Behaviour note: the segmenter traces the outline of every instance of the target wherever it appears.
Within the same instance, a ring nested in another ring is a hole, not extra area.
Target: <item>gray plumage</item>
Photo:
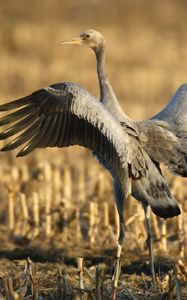
[[[88,30],[76,38],[60,43],[64,44],[73,44],[90,47],[95,52],[97,63],[97,71],[100,89],[100,102],[93,96],[77,84],[67,82],[55,84],[37,91],[25,97],[0,106],[0,111],[8,111],[8,114],[0,119],[0,125],[12,125],[0,133],[0,139],[5,139],[15,135],[17,136],[0,150],[5,151],[11,150],[23,145],[17,156],[23,156],[28,154],[36,148],[55,147],[66,147],[72,145],[79,145],[90,149],[101,163],[113,175],[114,188],[116,203],[119,215],[120,225],[119,244],[122,245],[124,235],[123,222],[123,212],[124,200],[130,193],[142,203],[145,213],[148,232],[148,241],[152,274],[155,281],[153,252],[152,248],[150,223],[147,213],[147,207],[150,206],[153,212],[160,217],[169,218],[180,214],[180,209],[175,199],[171,194],[167,183],[161,172],[160,164],[164,164],[173,173],[187,178],[187,85],[181,86],[176,95],[162,111],[149,120],[139,122],[135,122],[122,111],[105,71],[105,51],[106,43],[104,37],[98,32],[94,30]]]
[[[178,164],[173,166],[173,168],[171,168],[171,172],[172,171],[178,175],[185,177],[187,177],[187,84],[182,84],[178,89],[175,95],[165,108],[159,113],[155,115],[152,119],[153,120],[161,120],[168,124],[169,129],[174,135],[177,139],[177,144],[176,142],[178,152],[180,157],[178,161]]]
[[[168,186],[162,174],[160,167],[161,163],[167,166],[170,171],[181,176],[187,176],[186,135],[185,130],[186,126],[185,113],[185,97],[183,94],[183,100],[179,97],[179,101],[173,100],[161,113],[150,120],[139,122],[135,122],[131,119],[122,111],[105,71],[105,49],[106,43],[104,38],[98,31],[91,30],[82,33],[78,39],[68,41],[64,44],[77,44],[92,48],[96,55],[97,67],[97,71],[100,89],[100,102],[103,103],[120,124],[124,132],[129,135],[129,140],[126,140],[126,147],[128,150],[127,162],[129,167],[129,178],[131,178],[130,189],[131,193],[137,200],[141,201],[144,210],[147,229],[147,243],[149,250],[150,263],[154,289],[156,287],[156,283],[154,265],[154,259],[149,211],[150,206],[152,211],[159,216],[165,218],[173,217],[180,214],[180,209],[176,201],[171,194]],[[113,173],[114,183],[114,189],[120,224],[119,245],[122,245],[124,236],[123,219],[123,208],[125,195],[118,178]],[[101,163],[110,171],[112,170],[110,164],[104,161],[98,152],[96,155]],[[185,90],[183,85],[183,91]]]
[[[95,98],[78,85],[66,82],[53,85],[44,89],[37,91],[30,95],[18,100],[0,106],[0,111],[6,111],[16,109],[16,111],[0,119],[0,125],[10,124],[16,121],[18,121],[0,134],[0,139],[4,139],[23,131],[20,135],[16,136],[16,138],[0,150],[5,151],[14,149],[22,144],[27,143],[16,156],[24,156],[28,154],[37,147],[41,148],[48,147],[65,147],[77,144],[88,148],[93,151],[97,151],[112,167],[113,171],[119,179],[122,185],[128,180],[128,172],[126,158],[124,153],[127,153],[125,140],[129,135],[125,135],[122,129],[104,106],[97,102]]]
[[[76,144],[84,146],[94,151],[100,162],[112,173],[116,186],[122,188],[121,196],[126,197],[129,192],[128,179],[132,180],[132,195],[146,205],[150,205],[153,211],[158,215],[165,218],[172,217],[179,214],[180,210],[168,187],[159,167],[160,162],[176,173],[186,177],[186,145],[184,141],[185,135],[183,127],[185,123],[185,98],[186,94],[184,85],[182,92],[178,92],[176,98],[167,106],[165,110],[150,120],[139,122],[134,122],[123,112],[116,98],[105,71],[105,40],[99,32],[92,30],[88,30],[75,39],[63,42],[61,44],[76,44],[90,47],[95,51],[97,62],[97,70],[100,88],[100,103],[90,94],[78,85],[71,83],[59,83],[35,92],[29,96],[0,106],[1,111],[16,109],[16,111],[0,119],[0,125],[8,124],[19,121],[0,134],[0,139],[4,139],[21,132],[14,140],[4,147],[2,151],[11,150],[27,142],[26,146],[17,154],[22,157],[38,147],[64,147]],[[180,120],[181,111],[183,111],[183,119],[181,125]],[[115,199],[120,203],[124,199]]]
[[[150,205],[153,211],[158,215],[165,218],[172,217],[180,213],[180,210],[175,200],[170,193],[167,183],[163,177],[158,164],[163,163],[169,167],[177,170],[179,165],[181,166],[184,157],[183,152],[185,151],[175,135],[171,132],[167,123],[159,120],[151,120],[140,122],[135,122],[126,115],[122,110],[118,102],[112,87],[107,76],[105,68],[105,54],[106,42],[103,36],[98,32],[94,30],[89,30],[84,32],[77,38],[63,42],[62,44],[77,44],[81,46],[86,46],[92,48],[95,54],[97,63],[97,71],[100,89],[100,102],[103,103],[129,136],[129,140],[126,142],[126,146],[129,152],[127,159],[127,163],[129,164],[129,175],[132,179],[132,194],[136,199],[141,201],[144,206]],[[123,203],[123,199],[122,193],[118,193],[122,196],[116,199],[117,202]],[[114,179],[114,189],[119,188],[120,187],[116,183],[118,179]],[[103,165],[103,161],[98,152],[97,154],[96,154],[99,160]],[[136,179],[140,170],[142,171],[138,181]],[[104,166],[110,170],[112,169],[108,166],[105,161]]]

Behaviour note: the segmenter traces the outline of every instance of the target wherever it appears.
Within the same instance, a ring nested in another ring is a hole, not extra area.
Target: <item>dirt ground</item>
[[[72,218],[63,227],[59,227],[48,238],[41,223],[40,230],[37,236],[32,237],[35,227],[33,223],[26,235],[23,232],[23,227],[27,225],[24,220],[19,221],[21,225],[21,230],[16,230],[10,231],[7,225],[1,225],[0,244],[0,299],[39,299],[111,299],[112,289],[112,279],[115,263],[117,240],[117,235],[114,222],[110,218],[111,228],[105,228],[102,224],[98,223],[95,234],[95,240],[91,241],[88,231],[89,225],[84,221],[82,225],[85,233],[80,237],[76,236],[73,224],[75,220]],[[145,241],[145,234],[137,233],[133,230],[133,226],[143,226],[137,217],[136,223],[132,223],[132,226],[126,226],[126,238],[122,255],[121,264],[121,273],[117,295],[117,299],[186,299],[187,295],[187,262],[185,256],[181,257],[179,250],[179,240],[177,236],[169,233],[169,229],[173,224],[168,225],[168,229],[167,248],[165,254],[161,245],[162,236],[158,241],[154,233],[155,270],[156,272],[156,290],[154,289],[150,271],[148,253],[147,247]],[[83,257],[83,266],[80,268],[77,260]],[[80,282],[80,270],[83,272],[83,278]],[[16,298],[16,294],[21,295],[20,298]],[[181,298],[177,298],[179,293]],[[32,233],[31,237],[28,232]],[[135,241],[138,237],[139,241]]]
[[[0,284],[1,300],[5,291],[5,282],[13,283],[13,290],[27,299],[111,299],[112,287],[112,276],[114,269],[114,265],[115,247],[100,247],[85,245],[85,249],[74,245],[65,245],[58,243],[58,248],[54,246],[54,240],[45,240],[45,244],[41,242],[41,237],[28,245],[11,243],[9,237],[8,241],[1,241],[1,246],[4,242],[6,246],[1,248],[0,253],[1,257],[0,262],[0,275],[3,279]],[[155,257],[157,287],[155,291],[152,285],[148,260],[148,251],[141,251],[136,248],[132,251],[123,252],[121,264],[121,274],[119,282],[119,287],[117,291],[117,299],[186,299],[187,295],[187,285],[186,281],[187,277],[186,261],[180,259],[176,253],[170,253],[164,256],[157,253]],[[84,277],[83,276],[84,289],[80,289],[80,271],[77,265],[77,257],[83,257]],[[101,279],[99,288],[96,276],[98,268],[100,272]],[[31,277],[29,272],[31,264],[34,269]],[[177,289],[178,285],[181,294],[181,298],[177,298],[178,293]],[[32,257],[32,264],[31,262],[28,257]],[[180,263],[176,264],[177,260]],[[35,298],[35,293],[38,298]]]

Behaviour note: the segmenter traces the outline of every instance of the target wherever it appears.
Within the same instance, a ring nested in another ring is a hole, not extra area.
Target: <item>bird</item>
[[[155,276],[154,271],[152,240],[149,215],[150,207],[155,214],[163,218],[170,218],[180,214],[180,209],[175,199],[170,192],[168,184],[162,174],[160,164],[166,165],[171,172],[181,176],[187,177],[187,167],[185,121],[185,100],[178,101],[181,95],[180,91],[187,89],[187,84],[181,87],[172,101],[160,113],[145,121],[136,122],[129,118],[122,110],[118,102],[105,70],[105,63],[106,41],[102,34],[95,30],[86,30],[77,37],[59,43],[63,45],[72,44],[91,48],[95,52],[97,63],[97,68],[100,90],[100,101],[78,84],[69,82],[56,83],[36,91],[25,97],[0,105],[0,111],[9,112],[0,119],[0,126],[8,125],[9,127],[0,133],[0,140],[6,139],[15,135],[14,139],[4,146],[0,151],[8,151],[23,146],[16,156],[20,157],[27,155],[36,148],[57,147],[67,147],[73,145],[83,146],[91,150],[101,163],[111,174],[113,179],[116,204],[119,216],[120,228],[118,243],[118,249],[115,272],[118,273],[122,246],[124,238],[124,220],[123,211],[125,200],[129,194],[142,203],[145,213],[148,235],[147,241],[149,248],[152,275]],[[114,292],[117,287],[118,275],[116,275],[114,282]],[[183,123],[179,123],[181,116]]]
[[[97,72],[100,90],[100,102],[104,104],[111,113],[117,120],[122,127],[124,131],[128,133],[130,137],[130,142],[127,147],[132,150],[132,155],[135,159],[131,167],[132,179],[137,171],[138,165],[141,165],[139,158],[144,156],[145,162],[149,165],[147,174],[138,180],[132,180],[131,187],[131,193],[133,197],[141,202],[144,210],[148,236],[147,237],[147,242],[149,249],[149,253],[152,277],[155,286],[155,279],[154,260],[150,219],[150,206],[155,214],[163,218],[170,218],[180,214],[180,210],[169,190],[167,183],[164,179],[160,167],[160,163],[165,164],[171,172],[184,177],[187,177],[187,158],[186,153],[187,145],[185,140],[187,137],[187,120],[182,120],[183,128],[180,126],[176,126],[177,121],[181,122],[181,118],[187,110],[187,106],[183,108],[179,101],[172,100],[169,105],[171,113],[169,119],[168,114],[166,119],[166,111],[169,111],[167,107],[159,114],[146,121],[136,122],[127,116],[123,111],[116,97],[107,75],[105,66],[106,48],[106,41],[103,35],[98,31],[90,29],[80,34],[80,36],[61,42],[62,45],[77,45],[91,48],[95,54],[97,65]],[[114,179],[114,188],[118,205],[122,203],[123,193],[120,193],[120,185],[115,177]],[[186,85],[182,85],[176,95],[179,95]],[[103,159],[96,153],[98,159],[103,165]],[[104,166],[110,171],[111,168],[105,162]],[[148,156],[142,155],[142,147]],[[121,215],[120,223],[122,228],[122,217]],[[184,107],[185,101],[181,101]],[[122,207],[117,211],[122,211]],[[144,170],[147,168],[144,165]]]

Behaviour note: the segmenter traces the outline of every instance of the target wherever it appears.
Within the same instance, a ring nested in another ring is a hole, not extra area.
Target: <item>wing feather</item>
[[[39,119],[34,123],[26,130],[24,132],[2,148],[1,151],[7,151],[12,150],[20,146],[24,143],[28,141],[32,136],[36,134],[36,132],[39,132],[39,129],[41,125],[42,121],[43,120]]]
[[[26,97],[21,98],[10,102],[0,106],[0,111],[5,111],[18,108],[19,107],[30,103],[30,96],[26,96]]]
[[[43,148],[48,147],[53,136],[53,134],[55,130],[57,124],[58,118],[58,114],[55,114],[55,115],[51,122],[50,126],[48,130],[47,135],[45,138],[45,141],[43,143]]]
[[[179,88],[174,96],[164,109],[147,121],[143,122],[145,125],[143,130],[145,130],[146,126],[150,127],[148,123],[152,123],[154,127],[149,131],[148,135],[148,142],[145,148],[151,157],[155,161],[164,163],[172,173],[185,177],[187,177],[187,84],[182,84]]]
[[[1,133],[0,134],[0,140],[3,139],[7,138],[19,132],[24,129],[28,126],[32,124],[36,119],[37,118],[35,113],[33,113],[22,120],[15,124],[11,127]]]
[[[39,131],[37,133],[29,142],[19,153],[18,151],[17,157],[22,156],[24,156],[28,154],[32,151],[37,147],[43,147],[43,143],[45,143],[45,134],[46,134],[49,127],[50,126],[51,116],[49,116],[41,126]]]
[[[62,119],[63,117],[62,113],[58,113],[60,114],[57,114],[57,120],[55,128],[53,134],[49,143],[50,148],[51,147],[53,147],[57,146],[56,143],[57,145],[57,141],[59,137],[61,127],[62,123]]]
[[[38,147],[64,147],[72,145],[80,145],[88,148],[93,151],[99,153],[101,158],[109,163],[113,171],[119,179],[124,187],[128,179],[127,149],[125,143],[127,136],[121,126],[105,107],[101,103],[97,102],[93,96],[78,86],[70,83],[54,84],[47,88],[39,90],[30,95],[18,100],[0,106],[0,111],[5,111],[17,109],[15,112],[8,114],[0,120],[0,125],[10,124],[10,127],[0,134],[1,140],[13,136],[24,130],[19,136],[5,146],[2,150],[5,151],[14,149],[19,146],[24,145],[16,156],[25,156]],[[15,124],[11,125],[13,121],[19,121]],[[137,171],[136,177],[141,176]]]
[[[8,124],[11,122],[19,120],[22,117],[24,117],[30,113],[30,110],[33,105],[32,103],[27,106],[17,111],[12,113],[7,116],[2,117],[0,120],[0,126]],[[1,110],[2,112],[2,107]]]
[[[169,124],[173,132],[180,133],[184,132],[187,133],[187,84],[182,84],[178,89],[176,93],[169,103],[157,114],[153,117],[152,118],[152,119],[157,120],[161,120]]]

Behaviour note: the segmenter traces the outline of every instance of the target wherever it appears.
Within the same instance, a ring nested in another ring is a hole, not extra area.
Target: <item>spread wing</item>
[[[55,147],[66,147],[72,145],[80,145],[88,148],[93,151],[99,153],[103,160],[108,162],[116,176],[120,179],[123,186],[128,178],[128,169],[126,159],[127,150],[125,144],[125,135],[121,127],[106,108],[85,90],[75,84],[67,83],[59,83],[37,91],[25,97],[0,106],[0,111],[4,111],[15,110],[0,119],[0,125],[10,125],[7,129],[0,133],[0,139],[5,139],[16,135],[14,139],[3,147],[2,151],[12,150],[19,146],[23,146],[17,156],[24,156],[28,154],[36,148]]]
[[[147,142],[143,146],[144,149],[148,154],[153,161],[160,164],[161,163],[168,167],[168,170],[177,175],[187,177],[187,167],[186,154],[186,150],[182,143],[182,139],[177,136],[175,132],[171,131],[171,128],[169,124],[160,120],[152,119],[147,121],[139,122],[139,130],[147,137]]]
[[[168,151],[163,151],[163,155],[165,152],[165,157],[172,157],[176,162],[172,162],[171,171],[182,176],[187,177],[187,84],[182,84],[179,88],[175,95],[165,108],[151,119],[153,121],[159,120],[168,127],[168,131],[164,131],[164,134],[170,134],[170,137],[167,142],[171,141],[170,149],[172,149],[172,155],[169,155]],[[158,140],[159,142],[159,137]]]
[[[162,120],[168,123],[171,127],[172,131],[173,131],[178,135],[183,138],[187,139],[187,84],[182,84],[179,88],[174,96],[168,104],[162,111],[155,115],[152,119],[155,119]]]

